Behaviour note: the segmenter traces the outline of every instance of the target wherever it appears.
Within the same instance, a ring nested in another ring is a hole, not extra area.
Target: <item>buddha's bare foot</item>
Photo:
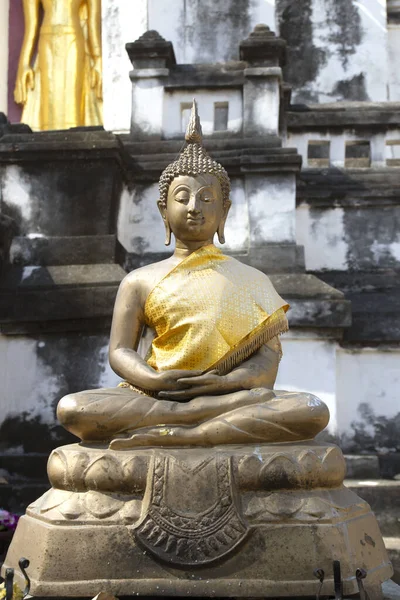
[[[165,446],[188,445],[192,444],[199,445],[199,441],[196,436],[191,435],[191,431],[197,429],[197,427],[167,426],[161,426],[157,427],[145,428],[127,438],[116,438],[110,442],[109,448],[113,450],[118,450],[137,447],[156,446]]]

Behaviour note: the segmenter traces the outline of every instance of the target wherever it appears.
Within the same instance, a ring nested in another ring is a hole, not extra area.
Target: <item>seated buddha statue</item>
[[[224,244],[224,229],[230,206],[230,182],[225,169],[210,157],[203,146],[200,122],[195,101],[186,135],[186,147],[176,160],[165,169],[160,178],[158,206],[166,229],[166,245],[170,244],[172,232],[176,241],[174,254],[165,260],[134,270],[125,277],[120,286],[114,308],[109,354],[111,367],[125,381],[115,388],[95,389],[67,395],[58,404],[58,417],[63,426],[86,443],[107,443],[112,450],[142,446],[211,446],[226,444],[293,442],[311,439],[328,424],[329,412],[325,404],[313,395],[273,390],[281,355],[280,335],[288,329],[286,314],[289,306],[278,294],[265,274],[225,254],[213,244],[215,235]],[[145,359],[137,352],[143,332],[149,332],[151,343]]]
[[[279,296],[266,275],[222,253],[213,243],[215,235],[224,243],[224,225],[231,205],[228,174],[203,149],[199,119],[194,105],[183,152],[161,175],[159,207],[166,229],[167,245],[174,234],[177,248],[169,259],[130,272],[122,282],[116,299],[110,343],[110,364],[124,382],[114,388],[88,390],[63,397],[58,406],[60,423],[84,442],[54,449],[47,466],[51,489],[29,507],[18,525],[2,571],[14,567],[21,588],[24,580],[16,568],[27,547],[32,597],[93,597],[101,587],[112,596],[183,597],[314,597],[317,590],[316,569],[324,574],[323,594],[333,596],[337,587],[332,576],[332,561],[340,561],[344,596],[356,595],[360,568],[367,576],[364,590],[372,600],[383,600],[381,584],[392,572],[379,529],[369,505],[343,486],[345,462],[339,447],[311,440],[329,421],[328,408],[313,395],[274,390],[281,352],[279,336],[287,330],[287,303]]]

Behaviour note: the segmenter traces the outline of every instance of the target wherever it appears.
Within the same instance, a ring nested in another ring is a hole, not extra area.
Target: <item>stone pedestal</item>
[[[117,595],[132,595],[260,597],[314,596],[319,583],[313,574],[316,567],[325,570],[324,594],[333,594],[332,561],[341,560],[345,596],[357,593],[356,568],[367,571],[366,587],[379,598],[380,584],[391,576],[392,571],[375,518],[367,504],[342,485],[345,469],[343,456],[336,445],[305,443],[166,450],[139,449],[124,451],[75,444],[54,450],[49,460],[48,472],[53,488],[28,508],[26,516],[21,518],[4,567],[16,566],[22,554],[30,560],[31,593],[35,596],[93,596],[101,590]]]

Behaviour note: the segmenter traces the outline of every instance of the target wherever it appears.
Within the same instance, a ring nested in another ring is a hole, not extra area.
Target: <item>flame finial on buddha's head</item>
[[[207,152],[202,144],[202,130],[200,120],[197,109],[197,102],[193,100],[192,110],[185,137],[187,144],[176,161],[168,165],[161,175],[159,183],[160,197],[160,203],[166,207],[169,186],[174,178],[183,175],[196,176],[202,174],[210,174],[215,176],[220,183],[224,205],[230,202],[229,198],[230,194],[230,183],[228,175],[226,171],[221,164],[213,160]]]

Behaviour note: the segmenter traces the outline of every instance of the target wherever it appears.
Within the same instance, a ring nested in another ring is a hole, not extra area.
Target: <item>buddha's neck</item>
[[[187,242],[179,240],[176,240],[176,244],[173,256],[178,259],[182,260],[189,255],[199,249],[206,246],[213,244],[213,240],[212,239],[200,242]]]

